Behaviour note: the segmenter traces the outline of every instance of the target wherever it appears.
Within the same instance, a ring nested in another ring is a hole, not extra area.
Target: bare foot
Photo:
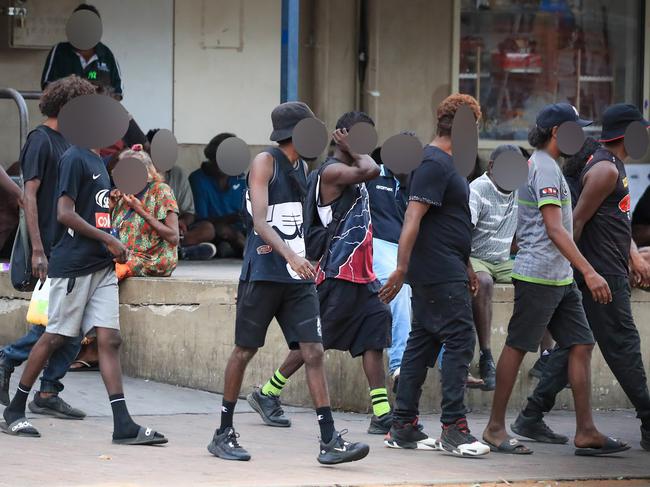
[[[601,448],[606,444],[607,437],[595,429],[575,433],[574,444],[577,448]]]

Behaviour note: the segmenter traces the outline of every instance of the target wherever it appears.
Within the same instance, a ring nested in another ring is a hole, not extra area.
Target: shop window
[[[480,128],[480,138],[500,140],[525,140],[539,109],[547,103],[564,101],[573,104],[583,117],[598,121],[604,109],[612,103],[628,102],[640,105],[642,87],[644,2],[640,0],[461,0],[460,33],[459,90],[479,99],[484,115]],[[597,123],[589,129],[597,135],[600,129]]]

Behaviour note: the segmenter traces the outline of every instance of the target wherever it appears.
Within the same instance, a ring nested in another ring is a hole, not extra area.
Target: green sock
[[[387,390],[386,388],[378,388],[370,390],[370,395],[372,403],[373,410],[373,414],[378,417],[382,416],[388,413],[390,413],[391,409],[388,401]]]
[[[279,397],[284,387],[287,383],[288,379],[284,377],[278,368],[273,375],[262,388],[261,391],[263,395]]]

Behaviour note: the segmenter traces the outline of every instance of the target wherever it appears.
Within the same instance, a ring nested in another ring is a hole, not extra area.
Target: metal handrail
[[[0,99],[13,99],[18,107],[20,124],[19,145],[21,150],[25,142],[29,131],[29,117],[27,105],[24,98],[32,99],[36,92],[24,92],[24,94],[12,88],[0,88]]]

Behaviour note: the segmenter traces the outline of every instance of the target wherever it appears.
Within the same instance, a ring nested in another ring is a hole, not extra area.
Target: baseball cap
[[[581,119],[576,108],[572,105],[568,103],[557,103],[546,105],[539,113],[536,120],[536,125],[541,128],[550,128],[561,125],[563,122],[572,121],[583,127],[587,126],[593,123],[592,121]]]
[[[647,127],[650,123],[644,119],[642,114],[638,108],[632,104],[619,103],[611,106],[606,109],[603,114],[602,132],[599,142],[609,142],[621,138],[625,136],[625,132],[629,124],[633,122],[638,121]]]
[[[284,102],[272,110],[271,117],[273,130],[270,136],[270,141],[281,141],[291,138],[295,126],[302,120],[308,118],[316,118],[311,109],[304,102]]]

